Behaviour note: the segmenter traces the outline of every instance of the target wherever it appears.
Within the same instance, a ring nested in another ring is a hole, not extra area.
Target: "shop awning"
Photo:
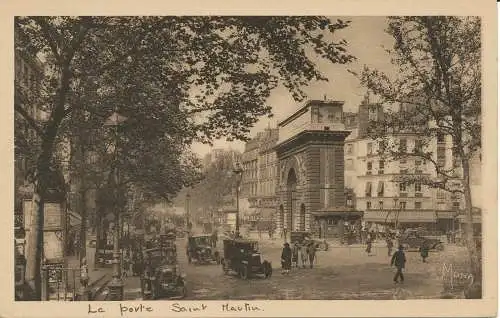
[[[481,215],[473,215],[473,223],[477,224],[481,224],[482,222],[482,220]],[[459,214],[458,219],[461,223],[465,223],[466,221],[466,216],[464,215],[460,215]]]
[[[365,211],[363,219],[370,222],[394,222],[397,217],[399,223],[410,223],[414,222],[418,223],[431,222],[433,223],[436,222],[436,216],[435,211],[428,210],[420,211],[413,210],[411,211],[385,210],[379,210],[375,211]]]
[[[363,213],[362,211],[348,210],[338,211],[340,210],[324,210],[322,211],[316,211],[311,213],[312,216],[320,218],[323,217],[330,217],[334,216],[341,217],[363,217]]]
[[[440,219],[452,219],[456,216],[456,212],[454,211],[436,211],[437,218]]]

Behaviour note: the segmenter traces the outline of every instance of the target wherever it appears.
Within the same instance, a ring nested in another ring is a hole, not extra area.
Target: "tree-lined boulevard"
[[[78,243],[67,241],[62,254],[68,267],[67,245],[78,251],[78,280],[86,275],[90,243],[111,246],[113,269],[105,269],[107,286],[96,295],[97,299],[133,300],[142,298],[140,277],[122,277],[124,252],[135,244],[146,250],[149,232],[165,231],[165,218],[157,221],[149,209],[159,203],[188,200],[199,217],[214,221],[213,210],[223,205],[225,196],[236,195],[236,237],[240,236],[239,193],[244,170],[234,164],[241,154],[229,151],[206,168],[190,147],[196,142],[211,144],[219,139],[248,141],[251,129],[261,118],[274,116],[268,99],[277,88],[285,88],[298,103],[307,100],[306,87],[329,79],[322,71],[322,63],[348,66],[355,60],[342,33],[352,22],[325,17],[305,16],[228,16],[46,17],[15,17],[15,55],[39,61],[43,66],[32,87],[26,87],[16,74],[15,106],[15,157],[22,167],[23,189],[16,189],[16,205],[29,210],[29,229],[24,229],[29,242],[23,256],[23,300],[44,300],[48,260],[45,242],[51,238],[46,224],[52,222],[47,213],[56,203],[79,216]],[[389,110],[384,120],[370,125],[370,138],[381,140],[399,128],[408,134],[423,134],[422,149],[441,135],[451,136],[454,166],[445,170],[432,152],[402,150],[389,142],[380,154],[390,161],[416,157],[432,163],[438,177],[397,180],[408,185],[417,183],[459,195],[465,202],[465,247],[450,243],[442,254],[431,252],[430,264],[421,264],[418,254],[407,253],[408,265],[405,287],[394,287],[385,244],[379,237],[374,256],[366,256],[363,246],[336,246],[319,254],[315,269],[293,269],[290,275],[280,275],[283,239],[254,237],[260,244],[263,255],[273,263],[274,275],[269,279],[242,280],[223,274],[220,265],[189,265],[186,256],[186,236],[176,240],[178,263],[187,276],[187,299],[374,299],[435,298],[443,296],[443,264],[456,263],[473,278],[464,295],[477,298],[481,288],[481,249],[474,237],[470,161],[481,153],[481,56],[480,19],[471,17],[387,17],[387,32],[395,42],[389,53],[393,66],[400,71],[395,78],[367,66],[361,73],[351,72],[364,87],[388,106],[403,104],[408,107]],[[169,216],[172,227],[186,235],[200,231],[189,206],[184,217]],[[64,230],[53,230],[54,236],[67,235],[70,224],[64,219]],[[220,238],[229,234],[214,225]],[[125,229],[125,223],[134,230]]]

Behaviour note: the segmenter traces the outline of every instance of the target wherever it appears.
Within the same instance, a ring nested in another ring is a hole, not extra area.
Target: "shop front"
[[[345,209],[336,209],[334,210],[327,210],[317,211],[312,213],[314,226],[312,228],[313,235],[321,239],[340,239],[344,236],[346,229],[354,228],[360,225],[363,215],[363,211],[356,211]]]
[[[364,212],[363,221],[373,227],[373,225],[377,225],[393,229],[397,228],[401,229],[412,228],[422,228],[431,231],[437,231],[446,232],[445,227],[444,228],[440,225],[447,225],[447,219],[443,218],[450,216],[447,214],[439,214],[434,210],[410,210],[388,209],[384,210],[368,210]]]

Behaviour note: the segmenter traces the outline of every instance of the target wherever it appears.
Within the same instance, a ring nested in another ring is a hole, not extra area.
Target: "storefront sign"
[[[49,231],[55,231],[63,229],[63,221],[61,205],[60,203],[44,203],[44,230]],[[32,220],[33,215],[32,200],[26,200],[23,202],[24,222],[24,227],[26,230],[30,230],[32,226],[33,218]]]

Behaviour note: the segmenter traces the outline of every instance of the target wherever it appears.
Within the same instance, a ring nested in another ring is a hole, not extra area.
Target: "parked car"
[[[407,250],[411,250],[418,249],[425,244],[429,249],[441,251],[444,250],[444,244],[439,239],[433,238],[425,237],[418,233],[418,231],[407,231],[403,233],[399,239],[399,244],[403,246]]]
[[[239,238],[237,239],[227,239],[223,240],[224,252],[223,258],[221,259],[222,269],[225,274],[229,274],[230,271],[236,272],[242,279],[247,279],[257,274],[262,275],[266,278],[272,277],[272,266],[270,261],[263,260],[256,241],[248,240]]]
[[[173,298],[184,298],[187,292],[185,280],[182,274],[181,275],[179,266],[175,257],[173,249],[156,248],[144,250],[144,260],[145,262],[144,271],[141,277],[141,292],[143,299],[152,299],[152,300],[165,297],[172,299]]]
[[[189,236],[187,245],[186,252],[188,259],[189,264],[194,260],[199,264],[205,264],[213,262],[220,265],[220,253],[212,247],[212,240],[210,235],[198,235],[194,236]]]
[[[313,239],[311,233],[306,231],[292,231],[291,234],[291,242],[292,246],[296,242],[300,243],[305,240],[311,241],[315,243],[314,244],[317,250],[327,251],[329,248],[329,244],[324,240]]]
[[[111,266],[113,263],[113,245],[104,245],[106,246],[101,246],[97,251],[97,259],[98,263],[102,266]]]

